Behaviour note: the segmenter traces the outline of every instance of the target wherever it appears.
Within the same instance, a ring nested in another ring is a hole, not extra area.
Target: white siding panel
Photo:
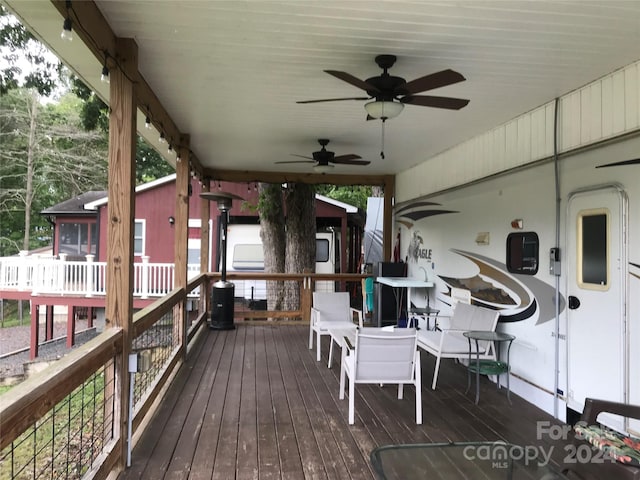
[[[612,78],[609,76],[602,79],[601,83],[602,89],[602,99],[601,103],[602,107],[602,137],[605,138],[610,137],[613,133],[613,83]]]
[[[625,130],[629,131],[635,129],[640,125],[639,112],[639,94],[638,94],[640,87],[638,83],[638,65],[634,64],[624,69],[625,87]]]
[[[587,93],[590,98],[590,106],[591,110],[589,120],[588,118],[591,136],[591,140],[595,141],[602,138],[603,113],[602,108],[602,82],[596,82],[586,88]]]
[[[580,145],[580,92],[576,91],[569,94],[561,100],[561,141],[562,139],[561,148],[564,151],[574,148]]]
[[[613,82],[613,134],[618,134],[624,131],[625,125],[625,92],[624,71],[619,71],[614,73],[612,78]]]
[[[530,113],[519,118],[517,123],[518,129],[518,141],[517,164],[522,165],[531,162],[531,118]]]
[[[494,163],[494,168],[492,169],[493,173],[499,172],[507,168],[506,150],[505,143],[505,126],[503,125],[493,130],[493,134],[494,156],[495,154]]]
[[[462,185],[533,161],[552,157],[554,148],[554,128],[555,102],[551,101],[546,104],[494,128],[428,160],[420,165],[399,174],[396,178],[396,197],[399,202]],[[640,129],[640,61],[612,73],[560,98],[559,103],[559,131],[558,148],[561,153],[609,138]],[[436,178],[429,175],[433,171],[444,172]]]
[[[505,149],[506,161],[508,165],[517,165],[517,120],[512,120],[506,124],[505,129]]]

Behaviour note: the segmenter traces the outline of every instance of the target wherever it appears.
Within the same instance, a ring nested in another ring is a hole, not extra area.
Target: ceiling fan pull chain
[[[382,122],[382,126],[381,145],[381,150],[380,155],[382,159],[385,159],[384,151],[385,137],[385,120],[383,117]]]

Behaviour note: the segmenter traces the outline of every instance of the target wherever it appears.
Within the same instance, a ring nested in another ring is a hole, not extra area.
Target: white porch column
[[[94,289],[94,273],[93,262],[96,255],[88,254],[86,256],[85,276],[86,280],[86,297],[92,297]]]

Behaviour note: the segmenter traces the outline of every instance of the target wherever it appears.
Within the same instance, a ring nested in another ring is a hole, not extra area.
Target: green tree
[[[27,30],[19,22],[5,7],[0,4],[0,57],[3,61],[0,70],[0,95],[6,94],[9,90],[21,87],[34,88],[42,95],[47,96],[51,95],[57,86],[62,66],[48,50]],[[24,65],[28,65],[28,71],[23,70]]]
[[[373,196],[371,186],[355,185],[357,186],[338,186],[325,184],[317,186],[317,193],[328,197],[354,206],[366,211],[367,205],[367,198]]]
[[[35,89],[20,88],[11,90],[0,98],[0,139],[3,147],[0,151],[0,255],[10,255],[22,249],[28,250],[50,244],[50,227],[38,213],[45,208],[87,190],[105,189],[107,143],[101,134],[83,131],[78,114],[80,102],[72,93],[62,98],[60,102],[44,104],[41,97]]]

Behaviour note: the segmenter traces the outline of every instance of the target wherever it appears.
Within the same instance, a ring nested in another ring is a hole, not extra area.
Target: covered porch
[[[315,362],[315,352],[308,349],[308,325],[243,325],[232,331],[206,332],[178,372],[164,399],[133,449],[131,467],[119,476],[120,480],[141,478],[220,479],[271,479],[284,478],[369,479],[375,476],[368,456],[374,448],[390,444],[502,440],[551,454],[551,462],[557,467],[567,454],[563,440],[552,440],[547,427],[558,423],[552,417],[518,396],[512,395],[512,405],[508,403],[504,389],[500,391],[484,377],[481,382],[481,397],[478,406],[472,393],[465,393],[467,382],[466,369],[452,360],[443,361],[437,391],[429,387],[435,359],[427,354],[422,356],[423,425],[415,425],[415,398],[412,388],[406,388],[404,400],[398,400],[396,386],[381,387],[364,385],[356,386],[356,418],[353,427],[347,423],[347,400],[339,400],[339,361],[329,370],[325,361]],[[323,339],[323,358],[328,350],[328,342]],[[439,476],[426,478],[448,478],[441,470]]]

